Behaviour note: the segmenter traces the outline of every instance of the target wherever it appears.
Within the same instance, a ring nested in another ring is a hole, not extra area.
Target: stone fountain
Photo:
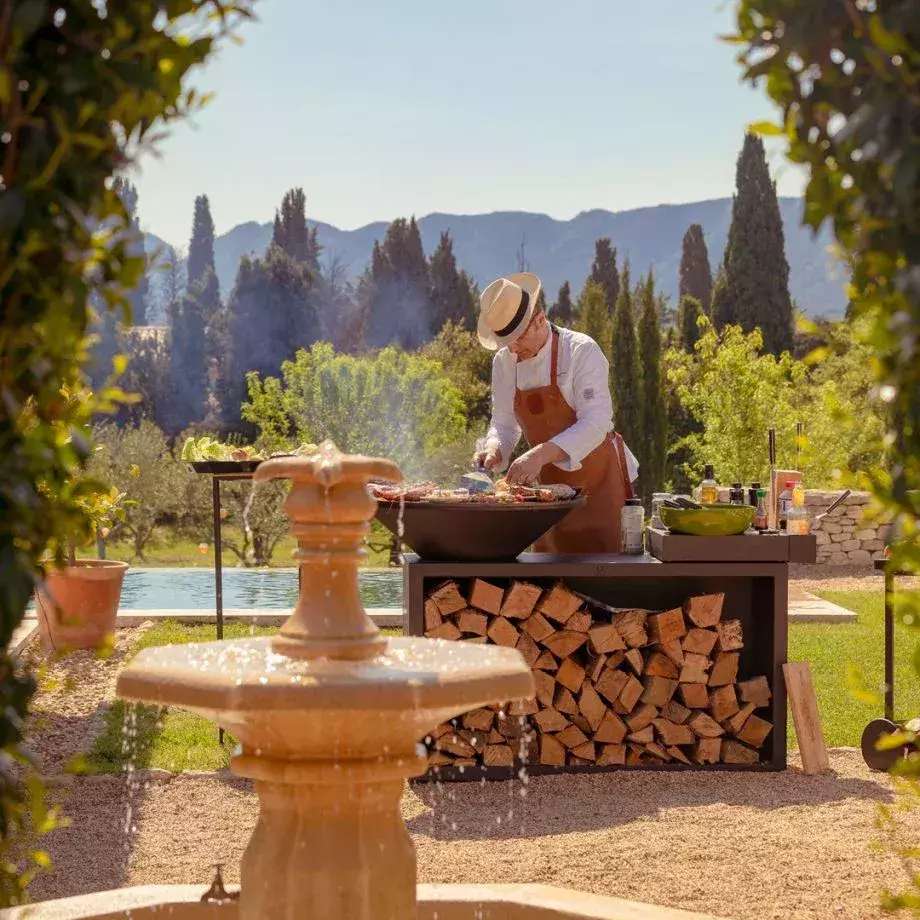
[[[418,741],[440,723],[472,708],[533,695],[533,679],[521,656],[514,649],[417,638],[384,638],[364,611],[358,593],[357,568],[376,503],[366,489],[369,479],[401,480],[399,469],[390,461],[342,454],[329,442],[312,456],[269,460],[257,468],[255,480],[290,479],[294,483],[285,504],[299,548],[294,552],[302,573],[302,593],[291,617],[276,636],[147,649],[120,676],[117,693],[126,699],[182,707],[212,719],[239,739],[241,749],[232,760],[232,770],[253,780],[260,803],[260,817],[242,861],[239,912],[241,920],[289,920],[306,916],[319,920],[409,920],[416,916],[416,865],[413,845],[399,813],[405,778],[425,772],[427,762]]]

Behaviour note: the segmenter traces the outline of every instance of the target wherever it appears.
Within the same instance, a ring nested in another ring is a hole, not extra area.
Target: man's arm
[[[522,433],[514,411],[514,400],[516,388],[516,367],[513,360],[507,360],[508,356],[497,353],[493,359],[492,372],[492,412],[490,425],[486,438],[486,450],[497,449],[501,452],[501,461],[497,469],[503,470],[507,467],[509,459],[517,445]]]

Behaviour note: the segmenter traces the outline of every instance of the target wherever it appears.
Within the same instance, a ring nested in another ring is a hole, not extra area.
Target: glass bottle
[[[787,534],[792,535],[807,535],[809,531],[809,525],[808,512],[805,506],[805,492],[801,480],[795,484],[793,490],[792,503],[787,515]]]
[[[660,517],[660,509],[662,502],[671,498],[670,493],[657,492],[653,493],[652,502],[650,527],[657,529],[663,529],[663,524]]]
[[[741,505],[745,504],[744,491],[743,486],[741,482],[734,482],[731,487],[729,499],[730,504],[737,505]]]
[[[756,491],[756,509],[752,527],[756,530],[761,532],[768,529],[768,517],[766,505],[766,491],[759,487]]]
[[[762,488],[762,484],[756,481],[751,483],[748,492],[748,501],[750,505],[756,508],[758,501],[757,491]]]
[[[779,496],[777,512],[779,529],[785,531],[787,526],[788,512],[792,506],[794,481],[790,480],[785,482],[785,487]]]
[[[641,555],[644,551],[644,509],[641,499],[626,499],[621,512],[621,540],[622,552],[626,554]]]
[[[718,500],[718,485],[714,477],[714,470],[711,464],[705,465],[705,477],[700,487],[700,502],[705,505],[708,504],[715,504]]]

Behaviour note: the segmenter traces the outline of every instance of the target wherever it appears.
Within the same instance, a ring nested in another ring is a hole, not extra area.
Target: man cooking
[[[474,456],[474,463],[494,471],[504,470],[523,430],[530,449],[511,464],[506,477],[511,484],[564,483],[587,494],[587,504],[572,511],[534,546],[538,552],[577,553],[620,553],[620,514],[638,472],[637,461],[613,428],[608,362],[598,344],[585,334],[553,326],[537,303],[542,288],[538,277],[530,273],[520,273],[494,281],[481,293],[478,335],[481,345],[495,353],[492,372],[492,419],[484,445]]]

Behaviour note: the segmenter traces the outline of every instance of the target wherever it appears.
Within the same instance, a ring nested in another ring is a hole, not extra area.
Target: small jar
[[[621,511],[621,546],[623,554],[642,555],[644,551],[644,509],[641,499],[627,499]]]
[[[660,517],[660,508],[662,503],[671,498],[671,494],[660,492],[658,493],[653,493],[651,515],[651,520],[650,527],[657,529],[663,529],[663,523]]]

